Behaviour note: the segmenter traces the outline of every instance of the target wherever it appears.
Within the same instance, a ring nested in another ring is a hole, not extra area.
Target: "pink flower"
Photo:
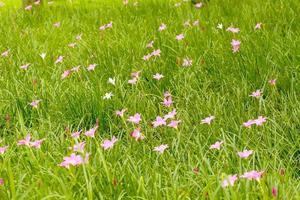
[[[146,48],[153,48],[154,41],[150,41],[146,46]]]
[[[25,138],[26,139],[19,140],[17,144],[17,145],[21,146],[22,145],[29,146],[30,144],[31,137],[29,133]]]
[[[59,22],[57,22],[53,24],[54,27],[59,28],[61,25],[61,23]]]
[[[88,71],[92,71],[95,70],[95,69],[97,65],[98,64],[90,64],[87,68]]]
[[[82,38],[82,34],[80,34],[76,36],[75,39],[77,40],[81,40]]]
[[[154,150],[155,151],[161,154],[164,153],[165,150],[169,147],[168,144],[162,144],[162,145],[155,147]]]
[[[70,157],[64,157],[63,159],[64,161],[58,166],[69,168],[71,166],[77,166],[88,162],[89,156],[89,154],[86,154],[84,160],[81,155],[77,155],[74,153],[72,153]]]
[[[110,28],[112,28],[113,22],[108,22],[110,23],[100,26],[99,30],[104,30]]]
[[[21,69],[27,70],[30,65],[30,63],[20,66]]]
[[[40,4],[40,0],[38,0],[34,2],[35,5],[39,5]]]
[[[1,56],[4,57],[8,57],[10,49],[9,51],[9,49],[1,53]]]
[[[127,120],[127,121],[131,122],[135,124],[139,124],[141,120],[141,115],[138,113],[134,114],[136,115],[130,116]]]
[[[272,187],[272,195],[275,199],[278,195],[278,189],[276,187]]]
[[[176,122],[176,120],[172,120],[168,125],[168,127],[175,128],[176,129],[177,128],[179,123],[181,123],[181,120],[177,120]]]
[[[262,94],[261,90],[257,90],[253,92],[252,92],[249,96],[253,97],[258,98],[262,96]]]
[[[133,78],[129,80],[128,79],[128,83],[132,85],[135,85],[136,84],[138,79],[137,78]]]
[[[252,119],[248,120],[248,121],[243,123],[243,126],[247,128],[251,128],[252,125],[255,124],[255,120],[250,120]]]
[[[42,100],[36,100],[32,101],[29,105],[33,107],[31,108],[38,108],[38,106],[41,101]]]
[[[132,72],[131,75],[132,78],[139,78],[140,76],[141,71],[136,71],[138,72]]]
[[[25,10],[28,11],[32,9],[32,5],[29,5],[25,7]]]
[[[72,68],[71,71],[74,72],[78,72],[80,68],[80,66],[76,66]]]
[[[229,27],[226,29],[226,31],[234,33],[237,33],[241,30],[239,28]]]
[[[210,148],[211,149],[218,149],[219,150],[220,149],[222,144],[223,144],[223,141],[217,141],[217,142],[211,145]]]
[[[0,147],[0,154],[3,154],[7,151],[8,147],[9,146],[2,146],[4,147]]]
[[[253,150],[245,150],[241,152],[238,152],[239,157],[242,158],[247,158],[251,155],[253,154]]]
[[[41,139],[39,140],[35,140],[37,141],[30,142],[30,147],[34,147],[34,148],[38,149],[42,146],[41,145],[45,139]]]
[[[173,109],[173,110],[164,116],[165,121],[166,120],[169,119],[173,119],[177,113],[176,110],[177,109]]]
[[[160,56],[161,50],[159,49],[155,50],[151,53],[151,56]]]
[[[156,127],[166,125],[166,123],[165,119],[159,116],[157,116],[155,121],[152,122],[153,127],[156,128]]]
[[[266,117],[260,116],[255,120],[255,124],[258,126],[264,125],[262,124],[266,122]]]
[[[232,47],[233,54],[234,53],[235,53],[239,51],[241,42],[239,40],[235,40],[233,39],[231,43]]]
[[[207,117],[201,120],[201,124],[206,124],[210,125],[211,123],[215,118],[215,116],[210,116],[208,117]]]
[[[80,142],[82,143],[75,144],[73,147],[73,151],[78,152],[83,152],[85,147],[86,142],[85,144],[85,142]]]
[[[81,133],[81,129],[80,131],[78,131],[71,133],[71,137],[75,139],[79,138]]]
[[[195,8],[199,9],[200,8],[204,5],[203,4],[201,1],[200,3],[196,3],[195,6]]]
[[[179,41],[184,39],[184,34],[180,33],[182,34],[180,34],[176,36],[176,40],[178,40]]]
[[[146,54],[148,55],[144,55],[142,59],[146,61],[150,59],[152,56],[151,54]]]
[[[173,104],[172,97],[170,96],[166,97],[165,96],[163,103],[163,104],[165,107],[169,107]]]
[[[86,135],[88,137],[94,137],[97,130],[98,129],[98,125],[95,126],[84,133],[84,135]]]
[[[166,29],[167,28],[166,24],[162,23],[159,27],[159,30],[160,32]]]
[[[193,61],[192,60],[188,58],[184,58],[183,61],[182,65],[183,67],[187,67],[191,66]]]
[[[222,185],[223,188],[230,186],[234,186],[235,181],[238,179],[237,175],[236,174],[234,175],[230,175],[225,179],[223,180]]]
[[[276,84],[277,79],[276,81],[276,79],[272,79],[267,82],[272,86],[275,86]]]
[[[161,74],[157,73],[153,75],[153,78],[157,80],[159,80],[163,78],[164,76]]]
[[[4,179],[2,178],[0,178],[0,186],[3,185],[4,185]]]
[[[120,117],[123,117],[124,113],[128,110],[126,109],[121,109],[123,110],[118,110],[116,111],[116,115]]]
[[[63,56],[59,56],[55,62],[55,64],[62,63],[63,61],[64,56],[63,58]]]
[[[72,71],[70,70],[65,70],[61,76],[61,79],[65,79],[66,78],[70,75]]]
[[[261,29],[262,27],[262,23],[258,23],[256,24],[254,29],[257,30]]]
[[[106,150],[111,149],[118,140],[114,135],[111,140],[106,139],[106,141],[105,139],[101,145],[105,151]]]
[[[242,175],[239,177],[244,178],[245,178],[249,180],[255,179],[253,180],[259,181],[263,173],[263,171],[260,172],[256,171],[252,170],[254,171],[246,172]]]
[[[197,20],[193,22],[193,26],[198,26],[199,24],[199,20]]]
[[[141,140],[145,139],[144,138],[143,134],[140,132],[140,128],[135,129],[131,134],[131,137],[135,138],[136,141]]]

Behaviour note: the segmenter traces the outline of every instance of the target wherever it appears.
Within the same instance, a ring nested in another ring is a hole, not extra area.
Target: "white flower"
[[[103,97],[103,99],[110,99],[114,96],[112,92],[108,92],[110,93],[106,93]]]
[[[108,81],[109,84],[115,85],[116,79],[115,81],[115,77],[113,78],[109,78]]]

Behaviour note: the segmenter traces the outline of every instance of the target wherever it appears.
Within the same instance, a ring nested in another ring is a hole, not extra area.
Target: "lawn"
[[[46,2],[24,8],[19,0],[0,0],[0,63],[0,199],[54,199],[89,199],[171,199],[281,199],[300,199],[300,6],[296,0],[208,0],[194,5],[189,0],[144,0],[124,2],[120,0],[73,0]]]

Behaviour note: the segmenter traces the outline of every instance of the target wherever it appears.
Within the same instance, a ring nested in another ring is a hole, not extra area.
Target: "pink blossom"
[[[54,27],[59,28],[61,25],[61,23],[59,22],[57,22],[53,24]]]
[[[241,152],[238,152],[239,157],[242,158],[247,158],[251,155],[253,154],[253,150],[245,150]]]
[[[217,142],[211,145],[210,148],[211,149],[218,149],[219,150],[220,149],[222,144],[223,144],[223,141],[217,141]]]
[[[241,42],[239,40],[235,40],[233,39],[231,43],[232,47],[233,54],[234,53],[235,53],[239,51]]]
[[[74,38],[77,40],[81,40],[82,38],[82,33],[78,35]]]
[[[152,56],[151,54],[146,54],[148,55],[144,55],[142,59],[146,61],[150,59]]]
[[[163,101],[163,104],[165,107],[169,107],[173,104],[172,97],[170,96],[166,97],[165,97]]]
[[[21,69],[27,70],[30,65],[30,63],[20,66]]]
[[[261,90],[257,90],[253,92],[252,92],[249,96],[253,97],[258,98],[262,96],[262,94]]]
[[[118,140],[114,135],[111,140],[106,139],[106,141],[105,139],[101,145],[105,151],[106,150],[111,149]]]
[[[198,26],[199,24],[199,20],[197,20],[193,22],[193,26]]]
[[[245,178],[249,180],[255,179],[253,180],[259,181],[261,177],[264,172],[262,171],[260,172],[253,170],[254,171],[246,172],[242,175],[239,177],[244,178]]]
[[[277,79],[276,81],[276,79],[272,79],[267,82],[272,86],[275,86],[276,84]]]
[[[153,75],[153,78],[157,80],[159,80],[163,78],[164,76],[161,74],[157,73]]]
[[[256,24],[254,29],[257,30],[261,29],[262,27],[262,23],[258,23]]]
[[[195,8],[199,9],[200,8],[204,5],[203,4],[201,1],[200,3],[196,3],[195,6]]]
[[[33,107],[31,108],[38,108],[38,106],[41,101],[42,100],[36,100],[32,101],[29,105]]]
[[[135,124],[139,124],[141,120],[141,115],[138,113],[134,114],[136,115],[130,116],[127,120],[127,121],[131,122]]]
[[[276,187],[272,187],[272,195],[275,199],[278,195],[278,189]]]
[[[76,66],[72,68],[71,71],[76,72],[78,72],[80,68],[80,66]]]
[[[61,76],[61,79],[65,79],[66,78],[70,75],[72,71],[70,70],[65,70]]]
[[[34,147],[34,148],[38,149],[42,146],[41,145],[45,139],[41,139],[39,140],[35,140],[37,141],[30,142],[30,147]]]
[[[178,40],[179,41],[184,39],[184,34],[180,33],[182,34],[180,34],[176,36],[176,40]]]
[[[161,51],[160,49],[156,49],[158,50],[154,50],[151,54],[151,56],[158,56],[159,58]]]
[[[237,33],[241,30],[239,28],[229,27],[226,29],[226,31],[234,33]]]
[[[94,137],[97,130],[98,129],[98,125],[95,126],[84,133],[84,135],[86,135],[88,137]]]
[[[79,138],[82,131],[80,131],[82,130],[71,133],[71,137],[75,139]]]
[[[136,84],[138,79],[137,78],[133,78],[129,80],[128,79],[128,83],[132,85],[135,85]]]
[[[86,154],[84,160],[81,155],[77,155],[74,153],[72,153],[70,157],[64,157],[63,159],[64,161],[58,165],[62,167],[69,168],[71,166],[77,166],[88,162],[89,156],[89,154]]]
[[[160,32],[166,29],[167,28],[166,24],[162,23],[159,27],[159,30]]]
[[[4,147],[0,147],[0,154],[3,154],[7,151],[8,147],[9,146],[2,146]]]
[[[192,60],[188,58],[184,58],[183,61],[182,65],[183,67],[187,67],[191,66],[193,61]]]
[[[141,71],[135,71],[137,72],[132,72],[131,75],[132,78],[139,78],[140,76]]]
[[[165,121],[166,120],[169,119],[173,119],[177,113],[176,110],[177,109],[173,109],[173,110],[164,116]]]
[[[141,133],[140,128],[135,129],[131,134],[131,137],[135,138],[136,141],[141,140],[145,139],[144,138],[143,134]]]
[[[86,142],[85,144],[85,142],[80,142],[82,143],[75,144],[73,147],[73,151],[78,152],[83,152],[85,147]]]
[[[0,178],[0,186],[3,185],[4,185],[4,179],[2,178]]]
[[[255,120],[255,124],[258,126],[264,125],[262,124],[266,122],[266,117],[260,116]]]
[[[89,66],[87,68],[88,71],[92,71],[95,70],[96,66],[98,65],[96,64],[89,64]]]
[[[162,144],[162,145],[155,147],[154,150],[155,151],[161,154],[164,153],[165,150],[169,147],[168,144]]]
[[[1,56],[4,57],[8,57],[10,50],[9,49],[1,53]]]
[[[25,7],[25,10],[28,11],[32,9],[32,5],[29,5]]]
[[[156,127],[166,125],[166,123],[165,119],[159,116],[157,116],[155,121],[152,122],[153,127],[156,128]]]
[[[17,145],[22,146],[20,145],[30,146],[31,135],[29,134],[24,138],[26,139],[19,140],[17,144]]]
[[[176,129],[177,128],[179,123],[181,123],[181,120],[177,120],[176,122],[176,120],[172,120],[168,125],[168,127],[175,128]]]
[[[146,46],[146,48],[153,48],[154,41],[150,41]]]
[[[109,22],[108,24],[103,24],[105,25],[100,26],[99,30],[104,30],[110,28],[112,28],[113,22]]]
[[[243,126],[247,128],[251,128],[252,125],[255,124],[255,120],[249,119],[251,120],[247,120],[249,121],[243,123]]]
[[[226,178],[224,179],[222,183],[222,187],[225,187],[223,188],[230,186],[234,186],[235,181],[238,179],[237,175],[236,174],[234,175],[230,175]]]
[[[116,115],[120,117],[123,117],[124,113],[128,110],[126,109],[121,109],[123,110],[118,110],[116,111]]]
[[[55,62],[55,64],[62,63],[63,61],[64,56],[63,58],[63,56],[59,56]]]
[[[208,117],[207,117],[201,120],[201,124],[206,124],[210,125],[211,123],[215,118],[215,116],[210,116]]]

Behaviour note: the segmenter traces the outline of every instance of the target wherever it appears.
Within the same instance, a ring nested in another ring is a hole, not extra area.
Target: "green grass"
[[[271,187],[278,187],[278,199],[300,199],[300,97],[300,27],[300,4],[294,0],[210,0],[200,9],[194,9],[189,2],[178,8],[174,8],[175,0],[141,0],[138,7],[130,6],[124,7],[121,1],[96,0],[62,1],[25,12],[17,0],[7,2],[0,10],[0,53],[10,48],[10,57],[0,59],[0,146],[9,145],[9,149],[0,157],[0,176],[5,182],[0,188],[0,199],[194,199],[272,199]],[[92,153],[88,164],[66,169],[58,166],[64,158],[73,152],[69,149],[75,142],[66,127],[73,131],[81,129],[86,130],[94,126],[98,117],[100,125],[95,138],[80,137],[79,141],[86,141],[86,151]],[[166,127],[152,128],[151,123],[158,115],[162,116],[173,108],[177,108],[177,118],[182,121],[177,130]],[[260,181],[239,179],[233,187],[222,188],[221,183],[226,176],[232,174],[240,175],[250,170],[266,171]],[[145,140],[137,142],[129,136],[135,126],[125,121],[127,117],[138,112],[142,114],[141,132],[146,136]],[[17,141],[25,137],[29,131],[34,138],[47,138],[40,149],[17,146]],[[153,39],[154,46],[162,51],[161,56],[146,62],[142,60],[142,56],[152,51],[144,46]],[[267,122],[262,127],[243,128],[242,123],[261,115],[268,117]],[[100,146],[103,140],[114,136],[120,139],[111,150],[105,151]],[[170,91],[175,102],[172,108],[166,108],[161,104],[164,91]],[[216,29],[217,23],[223,23],[225,28],[232,25],[241,29],[241,33],[235,34]],[[130,72],[142,70],[138,85],[129,86]],[[61,81],[63,71],[81,64],[81,70]],[[176,61],[187,56],[193,60],[193,66],[184,69]],[[247,159],[238,158],[237,152],[246,148],[254,150],[254,154]],[[242,42],[240,52],[233,54],[230,43],[232,39],[238,39]],[[169,147],[161,156],[153,151],[154,146],[167,143]],[[183,23],[187,20],[193,21],[199,19],[199,27],[184,28]],[[215,119],[210,126],[201,124],[201,120],[210,115],[216,115]],[[262,89],[264,96],[258,100],[248,96],[257,89]],[[125,120],[115,117],[115,111],[127,107]],[[225,143],[219,151],[208,148],[219,139]],[[113,20],[113,28],[101,32],[98,27]],[[74,49],[67,47],[82,32],[82,39]],[[33,109],[27,104],[36,99],[42,99],[38,109]],[[89,72],[84,68],[90,63],[98,63],[95,71]],[[64,63],[55,66],[54,62],[59,55],[65,55]],[[157,82],[151,76],[158,72],[166,77]],[[175,35],[185,32],[185,39],[179,42],[175,40]],[[109,77],[116,77],[116,87],[106,83]],[[19,66],[26,63],[33,63],[27,71],[21,70]],[[109,100],[102,99],[106,92],[113,92],[114,96]],[[255,31],[254,27],[257,22],[263,22],[263,29]],[[270,86],[267,81],[272,78],[278,79],[275,87]],[[157,32],[161,23],[168,24],[164,32]],[[46,59],[42,60],[39,55],[42,51],[47,53]],[[61,21],[61,28],[54,28],[53,23]],[[192,172],[195,167],[199,168],[199,174]],[[284,168],[284,176],[279,173]]]

